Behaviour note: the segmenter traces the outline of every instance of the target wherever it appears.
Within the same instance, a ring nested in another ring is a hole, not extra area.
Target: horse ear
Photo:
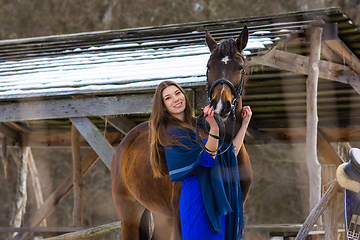
[[[217,43],[210,34],[208,30],[206,30],[205,42],[208,47],[211,53],[215,49],[217,45]]]
[[[238,48],[240,52],[244,49],[245,49],[246,45],[247,45],[249,36],[249,32],[247,27],[245,24],[243,30],[238,38],[237,37],[236,43]]]

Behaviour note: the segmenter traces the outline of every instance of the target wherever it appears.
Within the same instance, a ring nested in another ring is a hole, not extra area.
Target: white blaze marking
[[[221,98],[223,93],[225,89],[224,90],[224,85],[221,91],[220,97],[215,109],[215,112],[218,114],[220,114],[220,112],[222,108],[223,105],[222,104]]]
[[[225,65],[226,63],[227,65],[228,61],[230,61],[230,60],[228,56],[226,56],[222,59],[222,63],[223,61]]]

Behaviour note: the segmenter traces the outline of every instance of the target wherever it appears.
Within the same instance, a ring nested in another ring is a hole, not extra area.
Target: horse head
[[[213,106],[214,110],[225,120],[231,112],[231,110],[235,108],[237,103],[241,104],[241,98],[244,76],[245,58],[242,53],[247,44],[249,35],[248,29],[245,24],[242,32],[236,40],[231,38],[229,39],[223,40],[218,44],[213,38],[207,30],[205,41],[211,53],[210,57],[207,64],[207,72],[206,72],[208,87],[208,96],[210,100],[210,106]],[[237,106],[241,109],[242,106]]]

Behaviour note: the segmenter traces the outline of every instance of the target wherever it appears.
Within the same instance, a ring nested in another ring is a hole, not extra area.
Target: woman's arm
[[[242,125],[239,131],[235,137],[233,141],[234,146],[236,155],[238,154],[242,146],[246,131],[248,127],[252,114],[251,108],[248,106],[244,106],[242,112],[243,117],[242,124]]]
[[[213,107],[206,106],[203,111],[205,115],[207,114],[206,120],[209,124],[210,125],[210,129],[209,133],[212,135],[210,135],[209,135],[207,143],[206,142],[205,147],[211,151],[214,151],[214,156],[212,156],[215,160],[216,154],[215,152],[218,146],[218,139],[216,139],[210,136],[213,135],[218,136],[219,136],[219,128],[214,118],[214,111]]]

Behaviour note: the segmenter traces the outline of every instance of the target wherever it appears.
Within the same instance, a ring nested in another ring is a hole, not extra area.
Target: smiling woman
[[[185,96],[175,85],[171,85],[163,90],[162,94],[163,96],[163,100],[167,111],[173,116],[182,121],[184,121],[185,116],[184,112],[186,103]]]
[[[148,211],[152,212],[154,219],[153,239],[224,239],[231,240],[241,238],[244,226],[243,219],[243,204],[249,191],[252,180],[252,173],[250,161],[243,143],[244,136],[252,114],[250,107],[242,107],[240,96],[235,113],[239,125],[232,130],[235,136],[232,145],[228,140],[219,150],[222,154],[217,154],[219,129],[214,118],[214,105],[206,106],[203,110],[206,122],[200,126],[203,130],[200,136],[207,149],[211,150],[212,154],[202,150],[195,133],[196,124],[190,104],[184,91],[175,81],[165,81],[159,82],[154,95],[151,115],[149,121],[139,125],[132,129],[121,142],[115,152],[111,163],[112,185],[113,199],[122,224],[122,239],[136,239],[139,235],[139,225],[142,230],[148,231],[148,227],[141,228],[144,215]],[[216,73],[220,72],[236,86],[241,85],[243,60],[241,51],[245,47],[248,37],[248,31],[245,26],[238,41],[234,40],[224,41],[230,44],[217,44],[210,34],[206,34],[206,42],[211,53],[207,73],[209,89],[217,80]],[[210,98],[214,98],[217,87],[229,88],[230,102],[237,97],[234,90],[225,83],[218,83]],[[236,57],[226,53],[219,58],[217,48],[223,49],[230,45]],[[221,61],[226,55],[229,59],[226,64]],[[209,134],[204,130],[206,124],[209,129]]]
[[[219,128],[214,117],[215,112],[213,107],[205,106],[203,112],[209,128],[209,135],[204,135],[200,140],[212,154],[202,150],[201,146],[196,140],[196,135],[194,131],[194,124],[195,120],[183,89],[172,81],[163,81],[157,88],[154,96],[153,111],[150,118],[151,157],[150,161],[154,175],[164,177],[169,175],[172,183],[182,188],[174,187],[172,201],[172,210],[176,212],[174,224],[175,226],[180,224],[182,239],[236,239],[241,238],[244,225],[243,221],[242,196],[239,181],[239,174],[236,170],[227,171],[237,164],[237,155],[239,149],[233,147],[242,145],[244,134],[251,117],[251,111],[248,106],[244,107],[244,120],[241,129],[235,138],[234,145],[226,143],[229,150],[224,154],[217,156]]]

